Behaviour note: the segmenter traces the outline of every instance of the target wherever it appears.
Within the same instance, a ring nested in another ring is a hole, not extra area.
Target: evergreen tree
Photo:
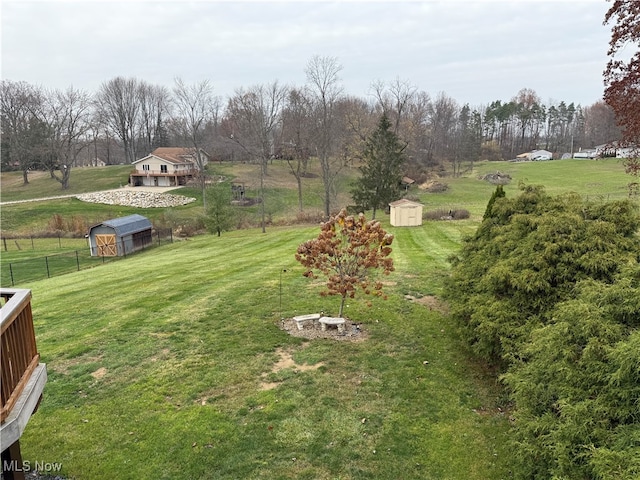
[[[385,208],[391,202],[400,197],[400,185],[402,177],[402,167],[405,160],[403,152],[406,145],[401,145],[399,138],[391,129],[391,124],[386,115],[383,114],[376,129],[366,142],[363,152],[365,164],[360,167],[362,175],[354,184],[351,193],[356,204],[364,208],[373,210],[372,216],[374,220],[377,209]]]
[[[233,224],[233,213],[231,203],[231,186],[227,183],[220,183],[215,186],[207,189],[206,193],[208,201],[207,204],[207,214],[205,223],[209,232],[218,234],[216,235],[221,237],[221,232],[229,230]]]
[[[505,198],[505,193],[502,185],[498,185],[495,190],[490,199],[487,205],[483,218],[484,221],[491,217],[493,205],[498,198]]]
[[[640,220],[637,207],[630,201],[586,202],[577,194],[547,195],[541,187],[523,186],[521,194],[513,198],[500,198],[497,189],[476,234],[464,240],[461,252],[452,259],[453,268],[444,290],[452,315],[459,320],[473,349],[488,360],[501,363],[503,380],[512,401],[513,475],[515,479],[637,479],[640,471],[638,399],[640,395],[640,246],[637,236]]]

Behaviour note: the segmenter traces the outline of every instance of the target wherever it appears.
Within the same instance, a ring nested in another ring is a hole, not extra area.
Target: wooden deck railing
[[[129,175],[142,177],[147,176],[175,176],[192,175],[196,173],[198,169],[194,168],[183,169],[171,171],[151,170],[142,171],[136,170],[132,170]]]
[[[39,363],[40,356],[37,351],[31,306],[31,291],[24,289],[0,289],[0,331],[1,341],[0,345],[1,371],[0,399],[1,403],[0,423],[5,421]]]

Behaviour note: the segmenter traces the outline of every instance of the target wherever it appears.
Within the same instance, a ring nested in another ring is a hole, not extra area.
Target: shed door
[[[115,234],[96,234],[95,239],[96,239],[97,255],[100,256],[117,256],[116,238]]]
[[[417,219],[416,210],[418,210],[414,207],[410,207],[412,208],[407,209],[407,225],[410,226],[416,226],[417,224],[416,217]]]

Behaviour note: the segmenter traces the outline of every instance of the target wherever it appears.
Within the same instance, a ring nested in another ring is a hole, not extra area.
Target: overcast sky
[[[370,95],[372,81],[406,81],[434,97],[442,91],[462,104],[480,106],[495,100],[509,101],[522,88],[534,89],[545,104],[563,101],[588,106],[602,98],[603,89],[602,73],[606,65],[610,26],[601,25],[610,3],[605,0],[499,0],[391,1],[302,1],[278,2],[132,0],[127,1],[1,0],[2,78],[53,88],[73,87],[95,92],[102,83],[117,76],[134,77],[150,83],[171,87],[177,76],[189,84],[209,79],[216,94],[226,98],[239,88],[275,82],[301,87],[305,82],[304,68],[314,55],[336,57],[343,68],[340,74],[345,93],[363,97]]]

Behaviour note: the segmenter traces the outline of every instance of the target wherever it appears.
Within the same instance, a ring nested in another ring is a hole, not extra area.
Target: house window
[[[166,173],[168,172],[167,165],[161,165],[160,168],[161,173]]]
[[[150,169],[148,164],[144,164],[143,167],[143,171],[149,171]]]

